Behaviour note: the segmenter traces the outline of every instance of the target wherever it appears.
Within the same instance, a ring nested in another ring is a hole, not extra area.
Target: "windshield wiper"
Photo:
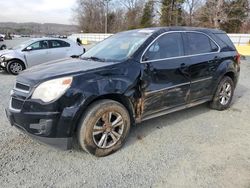
[[[82,57],[82,59],[89,60],[97,61],[104,62],[105,62],[105,59],[100,58],[92,56],[90,57]]]

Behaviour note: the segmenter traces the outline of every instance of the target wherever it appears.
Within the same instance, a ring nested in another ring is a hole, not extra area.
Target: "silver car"
[[[86,50],[80,45],[72,40],[63,39],[45,38],[40,38],[38,39],[32,39],[21,44],[11,49],[7,50],[0,51],[0,68],[4,69],[8,72],[12,74],[17,75],[19,72],[32,66],[38,65],[46,62],[60,59],[68,57],[76,57],[82,55]]]

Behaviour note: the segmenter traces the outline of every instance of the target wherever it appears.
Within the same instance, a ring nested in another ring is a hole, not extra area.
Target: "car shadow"
[[[234,97],[232,101],[232,106],[234,104],[244,96],[248,90],[248,88],[247,88],[243,85],[239,83],[236,88],[234,95]]]
[[[4,70],[0,70],[0,73],[4,75],[11,75],[8,73]]]
[[[148,136],[155,131],[161,129],[165,127],[178,125],[179,122],[192,118],[195,116],[201,115],[201,114],[209,112],[212,109],[208,108],[208,103],[206,103],[191,108],[172,113],[155,118],[151,119],[135,125],[131,127],[130,133],[124,147],[127,147],[143,139]]]
[[[153,133],[153,132],[168,126],[177,126],[180,122],[185,120],[190,119],[213,110],[209,108],[208,103],[205,103],[200,105],[187,109],[172,113],[155,118],[151,119],[135,125],[131,127],[130,133],[124,147],[127,147],[139,141]],[[233,107],[234,104],[238,102],[238,100],[246,94],[247,89],[244,85],[239,84],[238,85],[235,92],[234,98],[232,102],[232,106],[231,105],[232,110],[237,110],[237,109]]]

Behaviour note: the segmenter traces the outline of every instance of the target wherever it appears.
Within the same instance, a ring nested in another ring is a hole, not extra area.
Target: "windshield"
[[[36,41],[32,39],[24,42],[23,42],[20,44],[12,48],[13,50],[22,49],[26,48],[26,47]]]
[[[113,36],[99,43],[95,46],[89,50],[83,55],[80,57],[84,59],[89,59],[105,61],[120,61],[125,60],[132,56],[137,49],[142,45],[144,41],[148,38],[150,34],[149,33],[135,32],[127,32],[123,33],[120,33]]]

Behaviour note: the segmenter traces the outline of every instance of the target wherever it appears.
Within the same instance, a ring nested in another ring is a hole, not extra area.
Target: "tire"
[[[124,142],[129,132],[131,123],[129,114],[126,108],[121,104],[115,101],[111,100],[102,100],[95,102],[88,108],[86,112],[83,116],[80,122],[77,132],[77,138],[80,148],[84,150],[89,153],[98,157],[103,157],[111,154],[115,152],[120,149]]]
[[[22,62],[17,60],[12,60],[8,62],[7,65],[7,70],[10,74],[17,75],[22,71],[25,69],[25,68]]]
[[[214,95],[213,99],[210,103],[210,108],[215,109],[221,111],[229,108],[231,104],[231,102],[233,98],[235,86],[233,81],[230,77],[226,76],[225,75],[218,85],[217,89]]]
[[[0,49],[0,50],[4,50],[8,48],[7,47],[6,45],[2,45]]]

